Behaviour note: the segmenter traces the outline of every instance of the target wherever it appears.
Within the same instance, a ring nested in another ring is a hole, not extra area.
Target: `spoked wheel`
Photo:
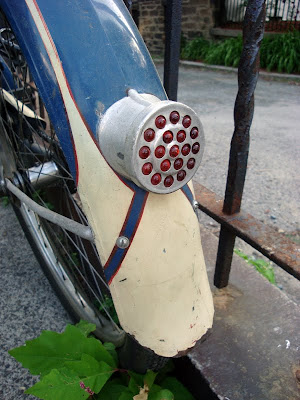
[[[10,170],[14,172],[14,179],[20,188],[35,201],[56,212],[81,223],[87,225],[87,220],[81,209],[80,199],[57,138],[49,120],[28,69],[28,66],[8,25],[1,29],[1,56],[11,73],[12,80],[7,79],[6,74],[2,73],[2,85],[0,110],[1,114],[1,143],[6,143],[11,152]],[[87,319],[96,323],[98,336],[102,339],[120,345],[124,339],[124,333],[119,327],[107,283],[104,278],[100,261],[94,244],[75,235],[41,218],[24,205],[20,204],[15,210],[37,255],[48,277],[72,315],[77,319]]]
[[[0,141],[1,145],[0,166],[5,177],[14,180],[15,184],[36,202],[56,212],[83,224],[89,225],[82,210],[80,198],[58,140],[49,119],[18,43],[5,17],[1,15],[0,59],[2,67],[1,76],[0,111]],[[142,372],[149,368],[157,369],[165,363],[165,359],[157,356],[150,350],[145,349],[126,335],[119,325],[117,317],[96,248],[94,244],[38,216],[23,203],[13,201],[14,209],[32,248],[50,282],[67,310],[76,321],[83,319],[95,323],[97,327],[96,334],[102,341],[110,341],[122,350],[120,354],[124,364],[128,367]]]

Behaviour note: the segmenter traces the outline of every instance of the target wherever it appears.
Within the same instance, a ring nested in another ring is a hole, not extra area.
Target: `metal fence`
[[[300,0],[266,0],[266,6],[265,29],[267,31],[284,32],[295,29],[300,30]],[[223,12],[221,25],[225,28],[240,29],[243,21],[247,4],[247,0],[225,0],[222,12]]]
[[[195,193],[199,208],[218,222],[221,226],[214,281],[215,287],[222,288],[228,284],[234,247],[235,238],[239,237],[245,241],[296,278],[300,280],[299,250],[295,243],[269,226],[265,225],[240,209],[247,167],[251,125],[254,108],[254,92],[258,76],[259,66],[259,49],[264,30],[264,26],[270,16],[266,18],[266,8],[264,0],[248,0],[247,9],[244,16],[243,30],[244,46],[241,57],[238,74],[239,89],[237,95],[234,112],[235,127],[231,144],[226,190],[224,199],[220,198],[214,193],[201,185],[195,184]],[[166,42],[164,76],[164,83],[168,97],[172,100],[177,100],[177,90],[178,68],[179,63],[181,0],[167,0],[166,27]],[[279,6],[279,0],[277,1],[278,10],[282,10]],[[299,0],[296,8],[299,9]]]

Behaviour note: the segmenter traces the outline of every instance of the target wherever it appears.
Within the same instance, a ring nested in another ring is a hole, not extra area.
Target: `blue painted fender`
[[[103,113],[114,103],[125,96],[128,89],[133,88],[142,93],[151,93],[164,101],[166,96],[150,56],[129,13],[122,0],[75,0],[71,2],[55,0],[36,0],[37,5],[54,42],[60,59],[63,65],[65,75],[81,114],[86,121],[92,134],[96,137],[96,128],[99,117],[99,113]],[[76,163],[72,141],[72,135],[64,109],[64,105],[57,80],[43,41],[38,30],[25,0],[19,0],[15,2],[8,0],[0,0],[0,5],[7,17],[11,25],[29,65],[33,77],[48,112],[51,121],[55,128],[73,176],[76,180]]]

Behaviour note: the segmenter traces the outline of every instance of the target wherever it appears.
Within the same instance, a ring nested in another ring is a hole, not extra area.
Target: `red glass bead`
[[[151,179],[151,183],[154,185],[158,185],[161,181],[161,175],[158,173],[157,173],[153,175]]]
[[[191,145],[188,144],[184,145],[181,151],[184,156],[187,156],[190,152],[190,146]]]
[[[163,141],[168,144],[168,143],[172,142],[173,138],[173,133],[170,131],[166,131],[165,133],[164,131],[163,137]]]
[[[183,119],[182,123],[185,128],[188,128],[191,124],[191,117],[187,115],[183,118]]]
[[[194,168],[195,164],[195,160],[196,159],[192,158],[188,160],[187,164],[187,168],[190,169]]]
[[[179,147],[177,145],[173,145],[175,146],[172,146],[169,152],[171,157],[175,158],[176,157],[179,155],[180,151]]]
[[[152,171],[153,167],[151,163],[145,163],[142,168],[142,173],[145,175],[149,175]]]
[[[178,181],[182,181],[184,180],[186,176],[186,172],[183,170],[182,170],[178,172],[177,175],[177,179]]]
[[[177,138],[178,142],[183,143],[186,138],[186,133],[182,130],[177,133]]]
[[[191,130],[190,135],[192,139],[196,139],[197,138],[199,133],[197,128],[195,127],[194,126]]]
[[[172,124],[174,124],[178,123],[178,122],[180,118],[180,116],[178,112],[176,111],[172,111],[174,112],[171,112],[170,116],[170,120]]]
[[[147,129],[144,133],[144,139],[148,142],[149,142],[153,141],[155,137],[155,133],[154,130],[149,128],[150,129]]]
[[[192,152],[193,154],[197,154],[199,152],[200,148],[200,144],[197,142],[193,144],[192,148]]]
[[[156,127],[159,129],[163,129],[165,127],[166,123],[166,118],[161,115],[157,117],[156,116],[155,123]]]
[[[155,156],[158,158],[162,158],[165,154],[165,147],[163,146],[158,146],[155,150]]]
[[[171,176],[167,176],[164,181],[164,186],[168,187],[172,186],[173,182],[174,182],[174,178]]]
[[[183,165],[183,160],[180,158],[179,158],[175,160],[174,163],[174,168],[177,170],[181,169]]]
[[[166,159],[167,160],[162,161],[161,166],[161,170],[164,171],[164,172],[169,170],[171,166],[171,165],[170,161]]]
[[[140,158],[144,159],[148,158],[151,152],[149,148],[150,147],[144,146],[139,150],[139,154]]]

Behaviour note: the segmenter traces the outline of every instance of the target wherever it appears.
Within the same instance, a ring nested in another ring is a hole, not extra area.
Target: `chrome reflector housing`
[[[191,180],[198,168],[202,158],[204,146],[204,137],[202,125],[196,113],[186,105],[177,102],[167,101],[161,101],[154,96],[146,94],[139,94],[133,90],[129,90],[128,97],[122,99],[109,108],[103,117],[99,125],[98,134],[99,144],[104,156],[111,167],[121,175],[128,178],[147,191],[164,194],[174,192]]]

